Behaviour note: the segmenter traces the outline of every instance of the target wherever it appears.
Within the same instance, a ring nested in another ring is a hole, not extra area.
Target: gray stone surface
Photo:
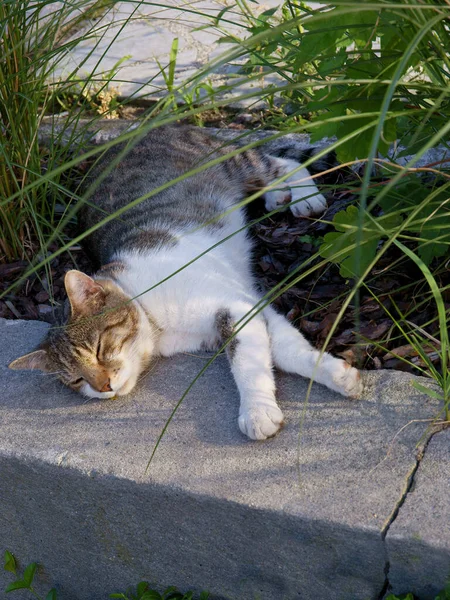
[[[244,20],[233,2],[225,0],[195,0],[189,3],[182,0],[170,0],[158,3],[132,1],[120,2],[95,23],[87,21],[84,27],[91,34],[73,49],[61,68],[56,71],[62,78],[82,64],[78,77],[94,72],[107,73],[121,63],[113,79],[114,85],[122,96],[159,98],[167,93],[167,87],[160,66],[167,71],[173,39],[178,38],[178,50],[174,82],[176,86],[191,80],[201,69],[214,60],[220,62],[219,58],[232,48],[229,44],[215,44],[218,39],[227,35],[249,37],[242,25]],[[218,65],[207,79],[217,87],[226,82],[238,83],[241,94],[256,91],[260,93],[277,79],[273,76],[262,77],[253,82],[238,73],[240,61],[229,61]],[[269,8],[281,6],[279,0],[267,0],[250,5],[256,15]],[[227,5],[231,9],[225,13],[219,25],[214,25],[214,20]],[[251,105],[259,100],[254,98],[244,103]]]
[[[395,593],[411,591],[419,598],[434,598],[445,586],[450,584],[450,512],[449,508],[450,486],[450,430],[446,430],[431,439],[415,476],[413,486],[400,510],[399,515],[390,528],[387,538],[387,550],[390,563],[389,580]]]
[[[0,540],[23,561],[37,560],[44,565],[43,580],[57,585],[65,600],[97,600],[143,579],[184,588],[209,589],[214,597],[241,600],[376,599],[383,588],[387,555],[381,533],[403,494],[406,481],[415,465],[415,448],[428,423],[416,422],[401,430],[412,419],[428,419],[438,411],[435,401],[414,391],[410,375],[388,372],[367,374],[365,398],[360,402],[349,401],[315,384],[302,421],[307,382],[300,378],[279,374],[278,395],[288,423],[279,436],[262,444],[244,439],[237,427],[238,396],[224,356],[220,356],[187,396],[164,437],[148,473],[144,470],[160,431],[184,390],[205,363],[206,356],[186,355],[156,362],[133,394],[117,400],[86,402],[49,376],[8,371],[6,365],[11,359],[35,347],[48,325],[37,322],[0,321],[0,369],[3,383],[0,401]],[[425,535],[422,542],[410,537],[409,544],[420,552],[446,552],[450,541],[445,535],[438,549]],[[425,576],[432,580],[437,576],[432,566]],[[448,514],[448,496],[442,500]]]

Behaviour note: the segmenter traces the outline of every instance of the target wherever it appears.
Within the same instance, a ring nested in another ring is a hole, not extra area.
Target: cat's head
[[[65,326],[51,328],[47,337],[38,350],[14,360],[8,367],[18,370],[27,369],[38,370],[56,375],[64,384],[90,398],[108,398],[129,393],[136,383],[140,374],[149,361],[151,350],[151,332],[147,331],[149,325],[142,310],[110,279],[95,280],[79,271],[72,270],[65,275],[65,285],[70,306],[70,315]]]

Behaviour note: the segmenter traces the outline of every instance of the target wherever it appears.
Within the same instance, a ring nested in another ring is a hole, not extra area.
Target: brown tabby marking
[[[19,358],[11,363],[10,369],[38,369],[54,374],[65,384],[78,391],[85,381],[98,391],[108,391],[109,379],[122,368],[117,356],[124,346],[135,338],[138,333],[139,319],[136,307],[131,303],[126,295],[109,279],[100,278],[95,281],[87,276],[75,271],[70,271],[66,274],[65,283],[70,305],[70,315],[66,326],[53,328],[39,350]],[[79,280],[82,276],[86,287],[80,292]],[[119,268],[119,262],[114,267]]]
[[[224,343],[232,337],[234,333],[234,322],[229,311],[226,309],[222,309],[217,312],[215,322],[216,328],[219,334],[221,343]],[[226,347],[226,351],[230,361],[232,361],[235,355],[238,344],[238,339],[235,335]]]

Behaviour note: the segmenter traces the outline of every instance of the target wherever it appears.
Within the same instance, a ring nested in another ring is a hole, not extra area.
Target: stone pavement
[[[220,356],[187,396],[163,439],[147,474],[145,469],[158,435],[180,396],[204,364],[207,357],[188,355],[156,362],[135,393],[115,401],[85,401],[47,375],[9,371],[6,366],[15,357],[34,348],[48,327],[42,322],[1,321],[0,370],[3,384],[0,402],[0,540],[23,562],[37,560],[44,565],[37,587],[56,585],[63,600],[99,600],[145,578],[161,586],[172,584],[184,589],[209,589],[213,598],[240,600],[339,600],[378,599],[389,583],[397,593],[413,590],[422,600],[431,600],[445,583],[450,567],[448,430],[434,435],[422,454],[416,446],[428,442],[427,422],[439,409],[436,401],[415,391],[412,376],[396,372],[367,373],[365,399],[353,402],[315,384],[302,421],[307,382],[301,378],[279,374],[278,397],[286,416],[286,428],[275,438],[263,443],[249,442],[237,429],[238,396],[225,357]]]
[[[63,70],[58,69],[58,75],[65,76],[85,61],[77,76],[82,77],[92,72],[101,73],[109,72],[120,63],[120,67],[114,77],[115,84],[121,96],[130,97],[159,98],[167,93],[167,87],[160,66],[167,70],[173,39],[179,39],[174,82],[175,86],[190,79],[211,61],[215,60],[232,47],[228,44],[216,44],[218,39],[227,35],[248,36],[243,28],[243,19],[235,3],[228,0],[170,0],[162,2],[119,2],[96,23],[86,22],[85,27],[92,27],[96,33],[76,46],[70,54]],[[266,77],[252,83],[238,73],[240,62],[227,62],[219,65],[205,81],[209,81],[216,87],[226,83],[238,84],[240,93],[262,90],[275,81],[274,77]],[[270,8],[278,7],[283,3],[279,0],[264,0],[258,4],[253,2],[249,5],[256,14]],[[214,19],[228,6],[220,26],[213,26]],[[251,105],[259,101],[252,99],[244,103]]]
[[[429,577],[430,572],[440,572],[450,577],[449,561],[450,519],[449,501],[450,489],[450,429],[432,437],[426,449],[425,455],[414,478],[412,487],[397,517],[390,528],[386,538],[388,555],[390,560],[389,579],[395,590],[400,588],[405,580],[409,581],[409,589],[421,597],[432,598],[437,585]]]

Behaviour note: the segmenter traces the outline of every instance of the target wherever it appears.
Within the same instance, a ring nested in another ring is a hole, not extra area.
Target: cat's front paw
[[[363,390],[363,383],[360,371],[344,361],[339,361],[340,363],[339,368],[333,377],[333,381],[336,387],[336,390],[345,396],[350,398],[357,399],[361,397]]]
[[[282,426],[284,417],[282,411],[275,405],[273,406],[261,403],[250,407],[242,411],[239,417],[238,422],[241,432],[253,440],[263,440],[273,436],[277,433]]]
[[[290,203],[292,199],[292,194],[290,189],[277,189],[266,192],[264,196],[265,200],[265,206],[266,210],[270,212],[285,205]]]
[[[297,217],[303,217],[318,216],[324,213],[327,208],[327,202],[323,195],[317,193],[307,198],[304,197],[304,194],[299,194],[299,191],[293,190],[292,196],[292,200],[290,207],[292,214]]]

